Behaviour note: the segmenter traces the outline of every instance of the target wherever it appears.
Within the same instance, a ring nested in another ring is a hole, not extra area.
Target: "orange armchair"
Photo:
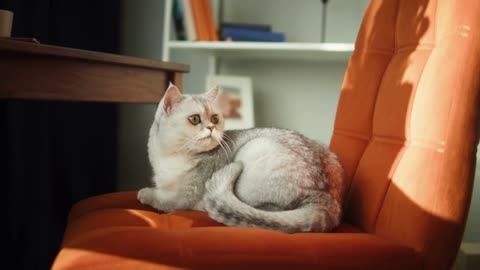
[[[170,269],[193,268],[249,269],[272,268],[299,269],[450,269],[457,253],[464,229],[472,192],[476,146],[479,140],[480,84],[480,0],[446,1],[425,0],[411,1],[373,0],[365,15],[345,77],[338,107],[331,149],[338,154],[350,180],[349,195],[343,222],[334,233],[309,233],[289,234],[250,228],[226,227],[210,219],[205,212],[183,211],[166,214],[159,213],[137,202],[135,192],[108,194],[87,199],[76,204],[71,211],[62,247],[53,264],[53,269],[76,269],[84,267],[91,269]]]

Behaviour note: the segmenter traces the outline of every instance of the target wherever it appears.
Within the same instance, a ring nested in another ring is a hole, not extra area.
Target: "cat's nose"
[[[208,128],[211,132],[214,128],[214,126],[210,124],[207,126],[207,130]]]

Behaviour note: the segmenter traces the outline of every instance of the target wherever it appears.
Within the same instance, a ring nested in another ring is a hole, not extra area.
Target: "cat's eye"
[[[216,115],[212,115],[211,118],[211,122],[214,124],[218,124],[219,120],[218,115],[214,114]]]
[[[192,115],[188,117],[189,122],[193,125],[197,125],[202,122],[201,121],[200,115],[196,114],[194,115]]]

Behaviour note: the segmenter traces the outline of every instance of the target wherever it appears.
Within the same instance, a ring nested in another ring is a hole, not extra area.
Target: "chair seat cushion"
[[[236,227],[227,227],[209,218],[207,213],[194,211],[181,211],[165,214],[143,205],[136,200],[136,192],[119,192],[93,197],[77,203],[71,210],[61,249],[54,262],[53,269],[103,269],[107,268],[118,269],[266,269],[274,268],[279,269],[396,269],[420,269],[419,256],[411,249],[365,233],[347,224],[341,224],[333,233],[307,233],[287,234],[270,230]]]

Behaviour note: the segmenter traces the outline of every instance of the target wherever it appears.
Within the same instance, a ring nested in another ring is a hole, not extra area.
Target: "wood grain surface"
[[[159,102],[170,80],[182,90],[182,73],[189,72],[189,67],[185,65],[90,51],[0,39],[0,98],[7,99],[29,99],[113,102],[142,103],[154,103]]]

